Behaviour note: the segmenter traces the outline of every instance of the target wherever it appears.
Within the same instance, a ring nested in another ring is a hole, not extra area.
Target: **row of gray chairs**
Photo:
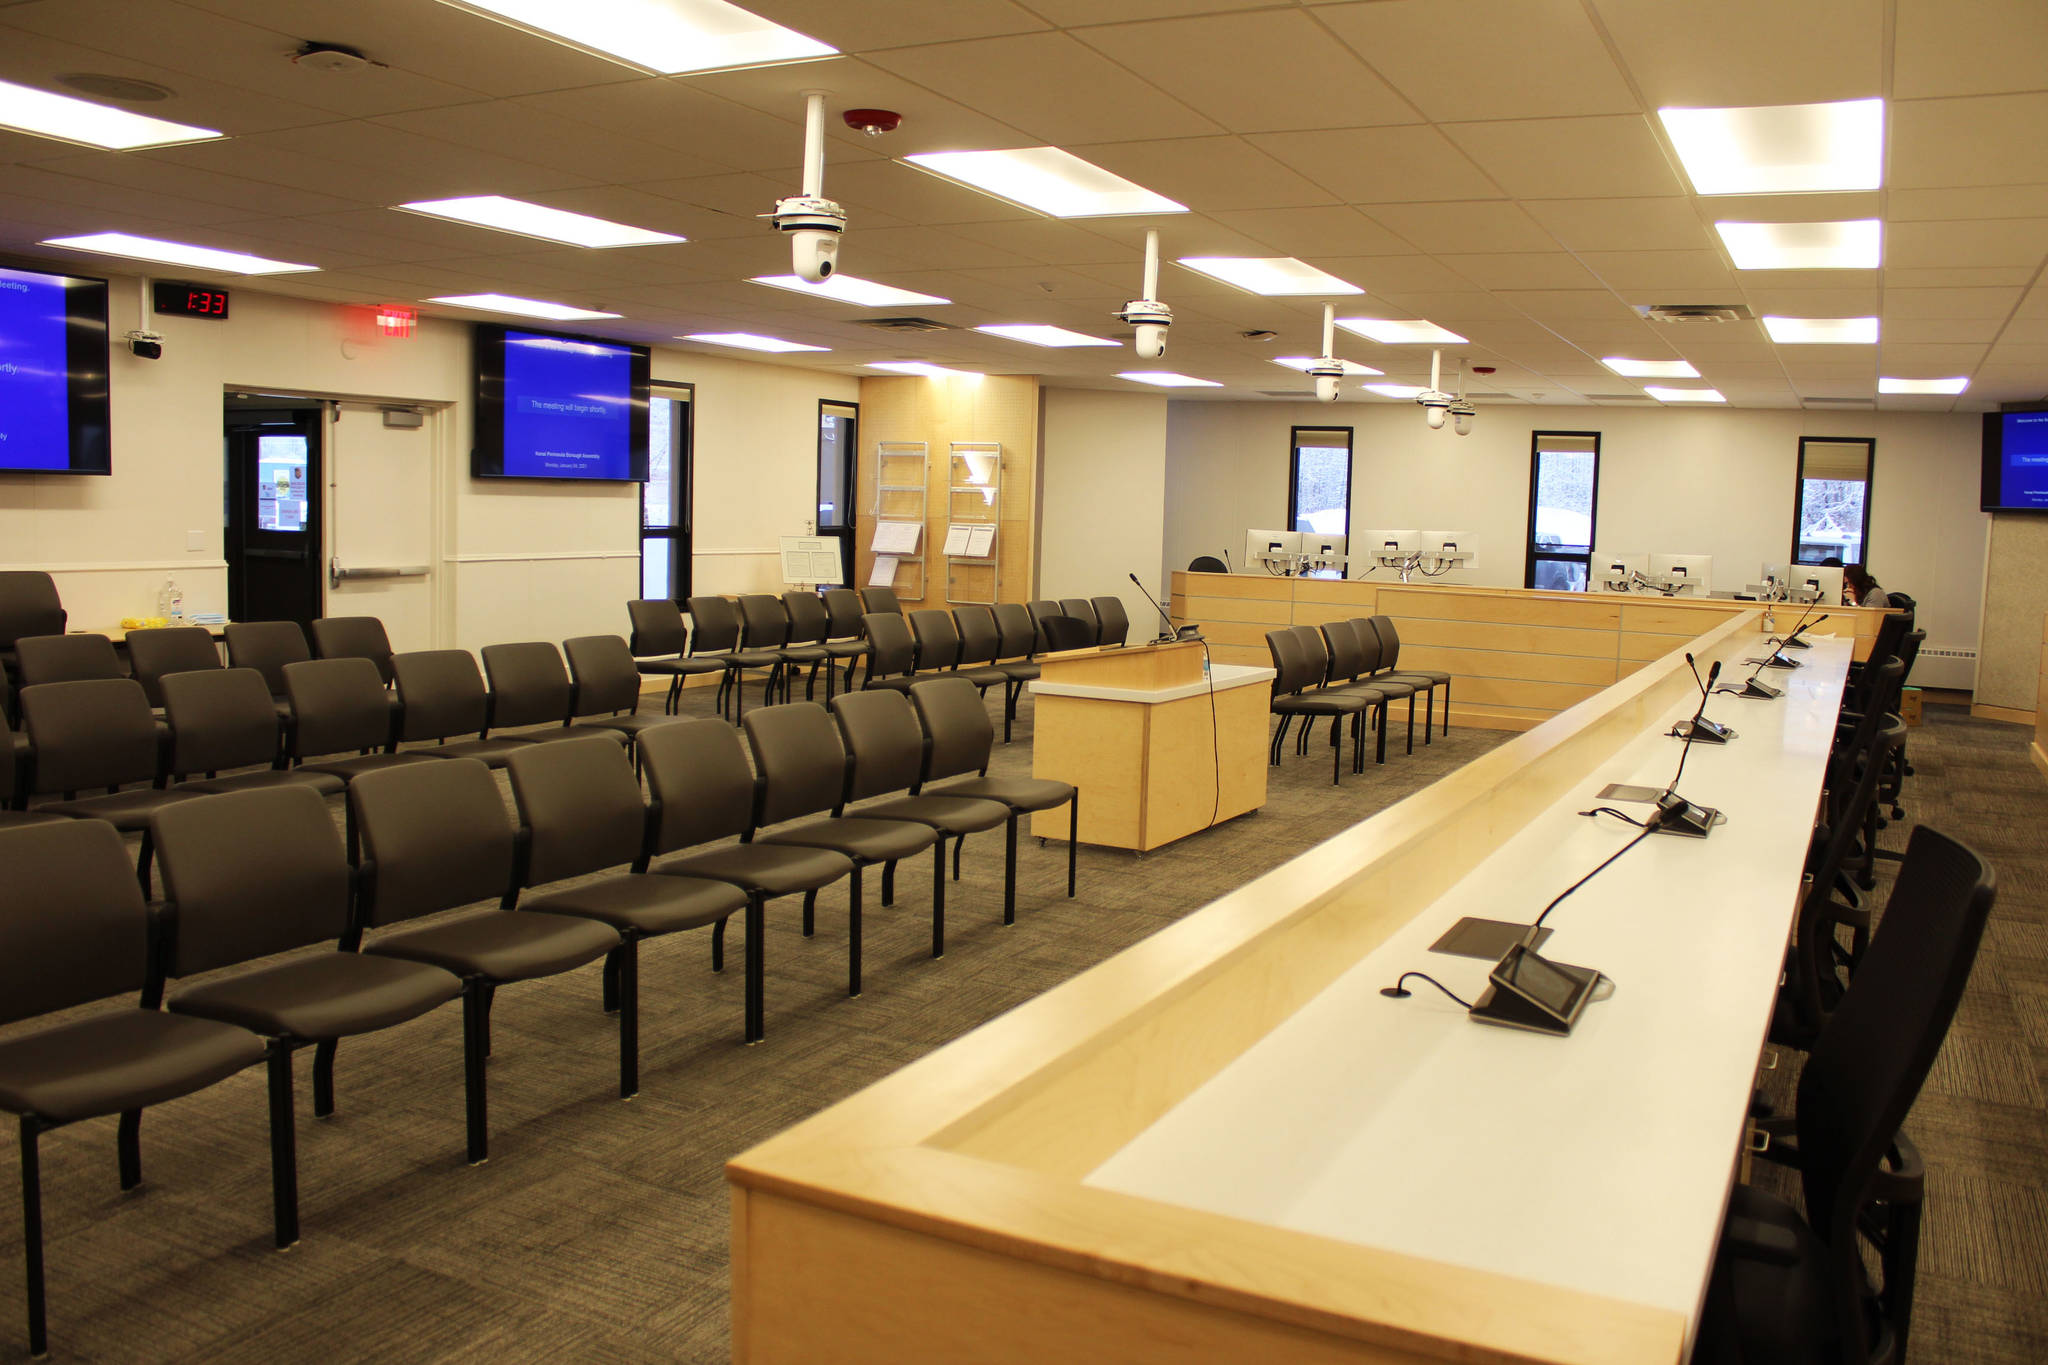
[[[1398,668],[1399,635],[1392,621],[1382,615],[1283,628],[1266,633],[1275,673],[1270,710],[1282,719],[1271,741],[1269,761],[1277,766],[1287,731],[1297,717],[1303,722],[1296,749],[1305,754],[1315,719],[1326,717],[1332,720],[1333,784],[1341,781],[1340,746],[1344,724],[1349,721],[1353,739],[1353,772],[1363,772],[1363,729],[1368,722],[1377,732],[1376,761],[1384,764],[1389,702],[1407,699],[1407,752],[1413,754],[1416,695],[1425,699],[1424,742],[1429,744],[1435,724],[1435,692],[1444,691],[1444,733],[1448,733],[1452,676],[1447,672]]]
[[[1041,647],[1050,649],[1123,646],[1127,644],[1130,626],[1127,612],[1120,597],[1107,595],[1092,598],[1042,599],[1027,603],[1030,613],[1040,630]],[[1080,623],[1079,632],[1059,627],[1048,628],[1046,623],[1057,616]],[[1062,637],[1058,644],[1053,641],[1055,631]]]

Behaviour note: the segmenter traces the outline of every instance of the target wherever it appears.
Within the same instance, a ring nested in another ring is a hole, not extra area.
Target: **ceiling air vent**
[[[903,316],[860,320],[860,324],[882,330],[901,333],[924,333],[958,329],[956,325],[921,317]]]
[[[1876,405],[1875,399],[1854,397],[1819,397],[1803,397],[1801,401],[1803,406],[1809,408],[1821,408],[1874,410]]]
[[[1667,323],[1728,323],[1754,320],[1755,314],[1744,304],[1667,304],[1663,305],[1637,305],[1637,310],[1646,320]]]
[[[1639,392],[1628,392],[1624,393],[1585,393],[1580,396],[1587,401],[1610,402],[1632,401],[1643,402],[1653,401],[1644,394]]]

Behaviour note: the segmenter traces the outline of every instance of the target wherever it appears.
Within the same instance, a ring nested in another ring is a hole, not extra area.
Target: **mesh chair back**
[[[1091,603],[1098,622],[1098,641],[1104,645],[1121,645],[1128,642],[1130,625],[1126,608],[1120,597],[1112,596],[1100,596],[1092,599]]]
[[[1357,676],[1364,677],[1381,671],[1389,665],[1379,633],[1371,618],[1352,618],[1350,622],[1358,645],[1361,671]]]
[[[160,680],[167,675],[181,672],[220,669],[222,664],[219,652],[209,632],[200,626],[139,629],[127,633],[127,642],[132,672],[153,706],[164,705]]]
[[[850,588],[835,588],[825,591],[822,599],[830,621],[828,638],[836,640],[856,638],[861,632],[861,617],[865,614],[858,594]]]
[[[268,621],[230,624],[224,628],[230,666],[254,668],[262,674],[273,697],[286,696],[284,670],[287,664],[308,661],[313,657],[303,630],[296,621]],[[380,672],[380,687],[384,680]]]
[[[928,741],[924,777],[926,781],[963,774],[986,772],[994,742],[994,729],[975,686],[966,679],[934,679],[910,687],[911,698]]]
[[[490,768],[475,759],[462,758],[401,766],[362,774],[349,784],[348,797],[362,840],[366,874],[360,898],[364,925],[377,927],[486,899],[497,900],[512,886],[515,834]]]
[[[1036,651],[1038,640],[1037,629],[1027,607],[1020,603],[998,603],[994,609],[994,618],[999,634],[998,659],[1022,659],[1031,657]]]
[[[870,643],[870,676],[876,678],[900,676],[914,672],[917,659],[917,646],[903,617],[898,613],[876,612],[862,616],[862,627]]]
[[[613,634],[571,638],[562,645],[573,676],[572,716],[584,717],[637,711],[640,698],[640,680],[628,642]]]
[[[0,650],[11,650],[22,637],[63,634],[68,618],[50,574],[42,571],[0,571]]]
[[[6,894],[0,897],[0,1023],[8,1023],[142,988],[146,973],[148,912],[122,837],[111,824],[96,820],[70,820],[0,829],[0,865],[8,868]]]
[[[960,643],[958,658],[961,666],[990,664],[1002,653],[1002,638],[994,615],[988,606],[971,604],[958,607],[952,614]]]
[[[440,740],[459,735],[483,736],[489,724],[489,698],[475,658],[464,649],[414,651],[395,656],[393,662],[398,694],[403,705],[399,737],[407,741]]]
[[[1801,903],[1787,977],[1796,1022],[1809,1029],[1817,1028],[1835,1003],[1839,990],[1834,953],[1836,941],[1828,923],[1837,881],[1861,837],[1866,816],[1876,796],[1885,758],[1903,739],[1903,735],[1859,726],[1861,751],[1843,765],[1841,778],[1829,777],[1829,808],[1824,827],[1817,833],[1818,851],[1809,853],[1806,890]]]
[[[847,776],[847,757],[837,729],[825,708],[809,701],[768,707],[748,713],[743,723],[763,787],[758,807],[759,823],[770,824],[800,816],[834,811],[844,801]]]
[[[1323,623],[1321,628],[1329,655],[1329,677],[1333,680],[1349,681],[1362,675],[1365,656],[1359,642],[1357,629],[1353,622],[1346,620],[1336,620]]]
[[[349,925],[351,879],[339,832],[324,800],[309,787],[280,787],[219,794],[166,805],[150,817],[167,900],[175,905],[174,934],[166,967],[171,976],[183,976],[343,937]]]
[[[34,749],[34,793],[64,793],[157,780],[159,767],[159,742],[156,724],[140,685],[128,677],[41,684],[23,688],[19,695],[25,727]]]
[[[394,654],[384,624],[376,617],[358,616],[314,619],[310,627],[313,647],[319,658],[359,657],[367,659],[377,666],[381,678],[388,687],[394,680]]]
[[[126,676],[110,639],[100,634],[26,636],[16,641],[18,675],[23,688],[36,684],[122,678]]]
[[[1091,644],[1100,642],[1100,623],[1094,607],[1088,599],[1059,599],[1059,614],[1082,621],[1089,628]]]
[[[1288,628],[1299,642],[1306,665],[1305,686],[1320,687],[1328,680],[1330,656],[1321,631],[1313,626],[1301,625]]]
[[[632,632],[629,647],[632,657],[643,658],[678,656],[686,651],[688,635],[681,608],[675,601],[664,599],[640,599],[627,602]]]
[[[747,594],[741,596],[738,603],[743,625],[743,648],[750,650],[774,650],[789,643],[789,619],[781,602],[777,597],[765,594]]]
[[[957,667],[961,660],[960,637],[951,612],[937,609],[925,609],[909,613],[909,622],[916,639],[916,652],[919,668],[926,669]]]
[[[846,794],[851,801],[902,790],[919,784],[923,766],[924,736],[911,700],[895,690],[877,690],[845,694],[832,700],[830,707],[853,765]]]
[[[521,821],[528,831],[527,856],[521,881],[530,886],[634,863],[641,856],[647,813],[631,763],[617,744],[594,736],[557,743],[529,745],[508,757],[505,764]]]
[[[491,696],[490,723],[497,728],[567,723],[573,686],[558,648],[548,641],[488,645],[481,651]]]
[[[783,594],[781,601],[789,623],[787,639],[789,644],[798,645],[820,643],[827,639],[831,630],[831,619],[824,602],[816,592],[791,591]]]
[[[688,607],[694,630],[691,653],[696,655],[730,652],[738,646],[740,633],[740,618],[732,603],[722,597],[707,595],[688,598]]]
[[[721,721],[702,717],[653,727],[639,736],[639,754],[655,809],[652,853],[663,853],[747,832],[753,827],[757,785],[737,730]]]
[[[1075,617],[1057,614],[1041,619],[1039,626],[1044,638],[1044,648],[1050,652],[1091,648],[1097,644],[1096,628],[1088,622]]]
[[[872,586],[861,591],[867,613],[883,612],[902,613],[901,603],[892,588]]]
[[[282,668],[285,689],[292,706],[294,721],[290,734],[292,752],[297,758],[384,749],[392,739],[393,717],[389,699],[374,663],[360,657],[287,662]]]
[[[1900,681],[1902,686],[1910,679],[1911,671],[1926,636],[1925,630],[1909,630],[1901,639],[1898,657],[1905,666]]]
[[[168,770],[175,777],[273,763],[279,755],[280,724],[274,703],[261,675],[252,669],[222,668],[169,675],[162,683],[166,714],[173,734]]]

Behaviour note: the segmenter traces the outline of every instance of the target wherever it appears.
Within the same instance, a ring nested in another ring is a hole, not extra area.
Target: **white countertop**
[[[1654,834],[1552,912],[1547,957],[1600,969],[1618,983],[1612,998],[1590,1004],[1567,1039],[1481,1025],[1422,981],[1407,1000],[1380,995],[1402,970],[1424,970],[1470,1000],[1485,988],[1490,962],[1426,951],[1461,914],[1529,923],[1553,897],[1637,833],[1616,819],[1580,817],[1609,781],[1663,788],[1670,781],[1681,744],[1658,733],[1692,711],[1683,704],[1525,828],[1376,951],[1097,1169],[1088,1184],[1292,1229],[1665,1308],[1696,1322],[1775,994],[1850,646],[1825,640],[1803,655],[1807,667],[1769,676],[1787,695],[1769,703],[1716,694],[1706,713],[1741,732],[1729,746],[1693,745],[1680,790],[1691,801],[1724,809],[1728,821],[1703,841]]]
[[[1212,664],[1208,679],[1157,689],[1116,688],[1083,684],[1035,680],[1028,685],[1033,695],[1091,698],[1151,704],[1158,704],[1235,688],[1270,682],[1277,675],[1271,667],[1224,664]]]

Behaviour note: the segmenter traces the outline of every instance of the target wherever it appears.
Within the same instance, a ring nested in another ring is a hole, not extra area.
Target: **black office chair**
[[[587,737],[601,737],[624,748],[630,744],[630,734],[616,726],[585,726],[572,724],[570,714],[575,689],[558,648],[548,641],[487,645],[481,651],[491,697],[491,728],[515,732],[502,737],[537,743],[553,743]]]
[[[1331,738],[1334,786],[1341,781],[1341,742],[1345,719],[1357,719],[1376,706],[1384,707],[1384,697],[1367,696],[1363,691],[1325,691],[1320,686],[1325,670],[1305,652],[1301,639],[1289,629],[1267,632],[1267,642],[1275,671],[1270,711],[1282,718],[1270,745],[1269,764],[1277,767],[1287,729],[1297,716],[1304,721],[1297,747],[1303,753],[1316,717],[1328,717],[1332,720]],[[1362,736],[1354,723],[1353,772],[1363,771]],[[1379,731],[1384,736],[1384,720]]]
[[[893,589],[888,587],[871,586],[861,590],[861,595],[865,608],[865,613],[888,612],[902,614],[902,606]]]
[[[46,571],[0,571],[0,671],[10,678],[17,678],[15,650],[17,641],[24,636],[63,635],[69,617],[62,605],[53,580]]]
[[[1089,635],[1088,644],[1101,644],[1101,628],[1099,618],[1094,605],[1088,598],[1059,599],[1059,614],[1080,620],[1088,629]]]
[[[397,737],[400,741],[432,744],[413,751],[444,759],[474,758],[494,767],[502,767],[506,756],[530,741],[516,737],[490,737],[490,698],[475,658],[463,649],[411,651],[393,657],[397,693],[402,705]]]
[[[1076,617],[1056,614],[1040,618],[1037,624],[1044,639],[1044,651],[1050,653],[1093,648],[1097,641],[1097,629],[1088,622]]]
[[[1229,573],[1228,565],[1222,560],[1212,556],[1197,556],[1188,565],[1187,572],[1216,573]]]
[[[395,683],[394,653],[381,618],[358,615],[354,617],[327,617],[315,619],[310,625],[311,641],[318,658],[360,657],[368,659],[377,666],[384,684],[388,687]]]
[[[686,677],[705,675],[724,674],[727,666],[721,657],[695,657],[689,652],[689,636],[680,605],[668,599],[640,599],[627,602],[632,633],[628,646],[639,674],[670,679],[663,712],[673,715],[678,711],[680,693]]]
[[[701,595],[687,599],[693,627],[692,658],[715,661],[723,673],[715,701],[722,715],[732,715],[736,720],[744,717],[743,683],[747,671],[768,671],[770,685],[766,698],[772,701],[772,684],[780,674],[782,657],[773,651],[741,648],[741,618],[735,604],[721,596]]]
[[[1107,647],[1122,647],[1128,644],[1130,624],[1125,606],[1120,598],[1115,596],[1099,596],[1090,600],[1098,622],[1098,643]]]
[[[845,690],[854,691],[853,670],[870,651],[864,635],[861,618],[865,613],[858,593],[849,588],[827,589],[821,597],[829,618],[825,647],[834,661],[844,661],[847,669]]]
[[[22,689],[40,684],[124,678],[128,676],[109,637],[99,634],[80,634],[22,637],[15,642],[17,675]]]
[[[203,627],[188,626],[136,630],[128,632],[126,638],[132,674],[143,687],[150,704],[156,708],[164,705],[161,681],[165,676],[178,672],[212,670],[222,668],[219,650],[210,634]]]
[[[917,681],[918,648],[904,617],[898,613],[874,612],[863,616],[862,623],[870,648],[866,673],[862,682],[862,690],[878,688],[906,690]]]

